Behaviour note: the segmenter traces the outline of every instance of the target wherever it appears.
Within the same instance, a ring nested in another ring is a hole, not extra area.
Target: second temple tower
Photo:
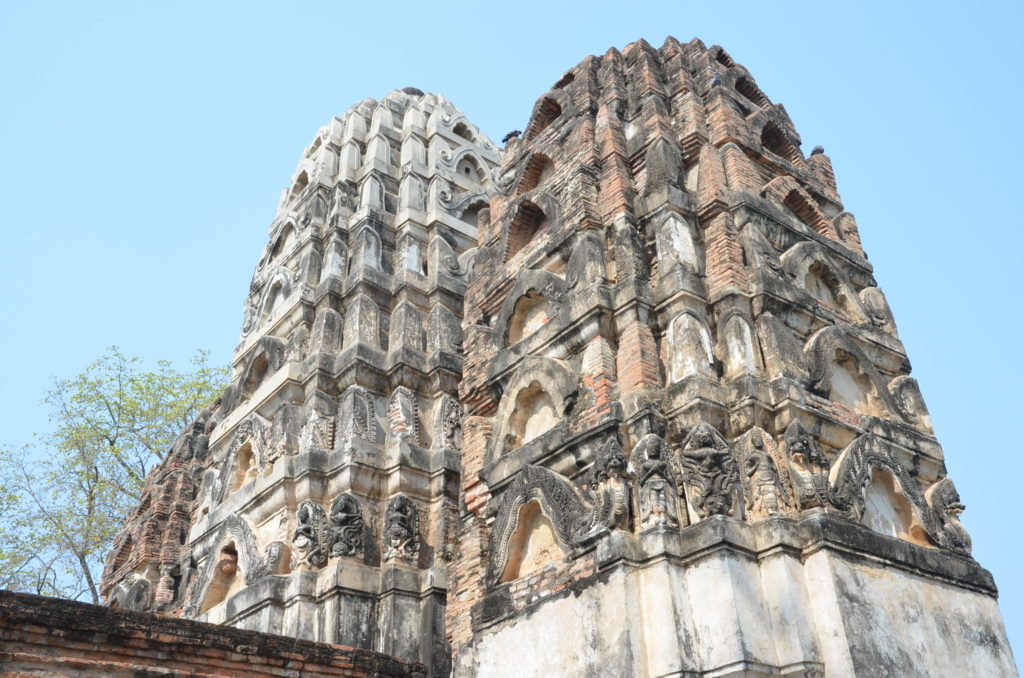
[[[446,99],[410,88],[360,103],[319,132],[286,191],[250,288],[231,387],[179,440],[115,543],[102,582],[108,603],[373,650],[426,663],[432,676],[796,677],[1016,676],[991,577],[971,556],[971,540],[958,518],[962,508],[884,295],[876,285],[853,218],[840,199],[829,158],[819,146],[805,156],[790,118],[723,49],[669,39],[659,50],[643,41],[586,60],[564,74],[536,103],[524,132],[499,150]]]

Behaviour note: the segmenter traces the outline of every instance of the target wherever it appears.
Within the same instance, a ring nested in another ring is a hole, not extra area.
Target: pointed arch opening
[[[793,189],[787,195],[783,203],[800,221],[813,230],[822,235],[828,235],[828,224],[818,209],[808,201],[800,191]]]
[[[458,122],[453,128],[453,133],[471,143],[475,141],[475,138],[466,122]]]
[[[865,489],[864,498],[864,509],[861,522],[875,532],[895,537],[924,546],[932,546],[922,525],[915,518],[912,503],[902,491],[896,478],[887,470],[874,466],[871,470],[870,481]]]
[[[877,403],[877,396],[874,385],[871,380],[861,367],[857,357],[841,349],[836,349],[835,358],[830,367],[830,380],[829,399],[844,405],[860,414],[877,416],[883,414]]]
[[[256,461],[251,443],[246,443],[237,450],[235,458],[235,468],[229,492],[236,491],[255,478],[256,474]]]
[[[541,134],[550,124],[562,114],[562,108],[555,100],[549,97],[545,97],[541,102],[525,136],[525,140],[529,141]]]
[[[301,195],[307,187],[309,183],[309,178],[306,171],[301,171],[292,187],[290,195],[291,198],[295,198]]]
[[[478,227],[481,210],[488,208],[488,203],[484,200],[479,200],[469,204],[465,209],[460,216],[460,220],[469,225],[474,227]],[[458,251],[455,243],[451,240],[451,236],[446,234],[442,234],[452,249]]]
[[[231,594],[241,588],[242,578],[238,571],[238,553],[234,542],[230,542],[223,547],[218,554],[214,574],[207,587],[200,610],[202,615],[226,599]]]
[[[289,251],[294,243],[295,235],[295,229],[291,224],[287,224],[279,236],[275,241],[271,249],[270,257],[270,261],[273,261],[283,254]]]
[[[507,337],[507,345],[512,345],[531,336],[542,328],[547,323],[551,316],[551,308],[549,302],[539,293],[535,290],[529,290],[525,295],[521,296],[514,306],[513,314],[509,321]]]
[[[461,177],[479,183],[483,183],[485,179],[484,173],[479,163],[473,155],[467,153],[459,161],[456,168],[456,173]]]
[[[510,419],[506,444],[506,451],[517,449],[537,438],[558,424],[558,413],[552,398],[538,381],[534,381],[516,394],[515,405]]]
[[[536,234],[542,230],[547,224],[547,218],[544,212],[533,202],[525,201],[519,207],[510,225],[506,250],[506,261],[512,257],[530,242]]]
[[[562,561],[565,556],[565,552],[559,542],[552,522],[544,513],[539,501],[535,499],[521,505],[518,511],[516,528],[509,540],[508,549],[508,559],[498,583],[503,583],[522,578]]]
[[[754,83],[744,76],[737,80],[735,87],[738,92],[749,101],[760,107],[766,107],[770,103],[767,98]]]
[[[720,48],[719,47],[715,55],[715,60],[719,63],[729,68],[734,67],[735,63],[724,49]]]
[[[523,174],[517,194],[521,194],[532,190],[549,178],[554,172],[554,166],[552,160],[545,155],[537,153],[532,155]]]
[[[243,393],[246,397],[250,397],[256,390],[262,382],[268,372],[269,366],[269,361],[265,353],[261,353],[253,361],[250,367],[245,381],[243,385]]]
[[[776,155],[794,163],[802,159],[800,152],[796,147],[789,139],[785,132],[772,122],[768,122],[764,127],[761,134],[761,138],[762,146]]]

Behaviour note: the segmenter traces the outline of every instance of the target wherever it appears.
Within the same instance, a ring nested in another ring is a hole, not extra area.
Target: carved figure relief
[[[799,509],[828,505],[830,492],[829,479],[830,464],[828,459],[818,446],[814,439],[798,420],[794,420],[788,427],[785,433],[785,441],[794,488]]]
[[[730,515],[734,512],[736,490],[739,478],[736,462],[726,442],[716,430],[705,422],[701,422],[692,430],[684,441],[680,454],[680,463],[690,504],[701,519],[714,515]]]
[[[951,478],[944,477],[932,485],[925,493],[925,497],[928,504],[937,515],[942,525],[942,545],[952,550],[969,555],[972,549],[972,541],[966,529],[962,524],[959,517],[965,508]]]
[[[632,457],[640,463],[638,482],[639,486],[639,517],[641,529],[646,529],[679,526],[678,497],[678,488],[674,472],[670,465],[671,449],[663,439],[654,433],[647,433],[634,447]]]
[[[580,540],[586,540],[612,529],[630,529],[631,492],[627,476],[627,460],[616,436],[612,435],[602,446],[598,454],[594,476],[594,486],[590,489],[594,504],[588,525],[580,536]]]
[[[327,561],[327,532],[326,517],[323,508],[314,502],[307,500],[299,504],[296,515],[296,527],[292,539],[293,561],[292,566],[322,567]]]
[[[328,536],[329,556],[357,556],[362,554],[364,549],[364,535],[365,525],[358,502],[352,495],[345,493],[338,497],[332,505],[329,519]]]
[[[752,518],[759,519],[784,513],[789,507],[789,492],[783,475],[785,471],[780,463],[780,459],[772,439],[758,428],[754,428],[741,439],[736,447],[747,512]]]
[[[407,496],[399,494],[389,503],[385,519],[383,559],[386,561],[396,559],[415,561],[418,556],[420,547],[419,524],[419,510]]]

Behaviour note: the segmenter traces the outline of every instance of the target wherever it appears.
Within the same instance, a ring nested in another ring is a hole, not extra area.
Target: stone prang
[[[891,313],[862,248],[855,219],[841,201],[829,158],[819,146],[805,157],[792,121],[723,49],[668,39],[659,50],[643,41],[587,59],[564,74],[536,103],[524,131],[507,135],[501,152],[445,98],[410,88],[358,104],[315,136],[283,197],[247,295],[231,386],[181,437],[115,541],[102,582],[107,604],[370,650],[423,663],[432,678],[576,676],[654,677],[1016,676],[991,577],[971,556],[971,539],[958,517],[963,510]]]

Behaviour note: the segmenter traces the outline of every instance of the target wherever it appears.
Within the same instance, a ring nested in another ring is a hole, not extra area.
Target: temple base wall
[[[137,678],[141,676],[246,676],[260,678],[301,675],[307,678],[425,678],[427,669],[421,664],[402,660],[379,653],[220,626],[199,622],[0,590],[0,676],[20,676]]]
[[[800,520],[774,519],[751,525],[719,516],[680,531],[649,532],[635,537],[615,533],[596,547],[599,573],[544,599],[530,598],[522,608],[494,603],[512,584],[495,587],[474,614],[475,641],[456,657],[456,677],[523,678],[532,676],[721,678],[895,676],[903,678],[932,678],[940,676],[1009,677],[1017,675],[989,573],[969,559],[876,534],[844,519],[821,514]]]

